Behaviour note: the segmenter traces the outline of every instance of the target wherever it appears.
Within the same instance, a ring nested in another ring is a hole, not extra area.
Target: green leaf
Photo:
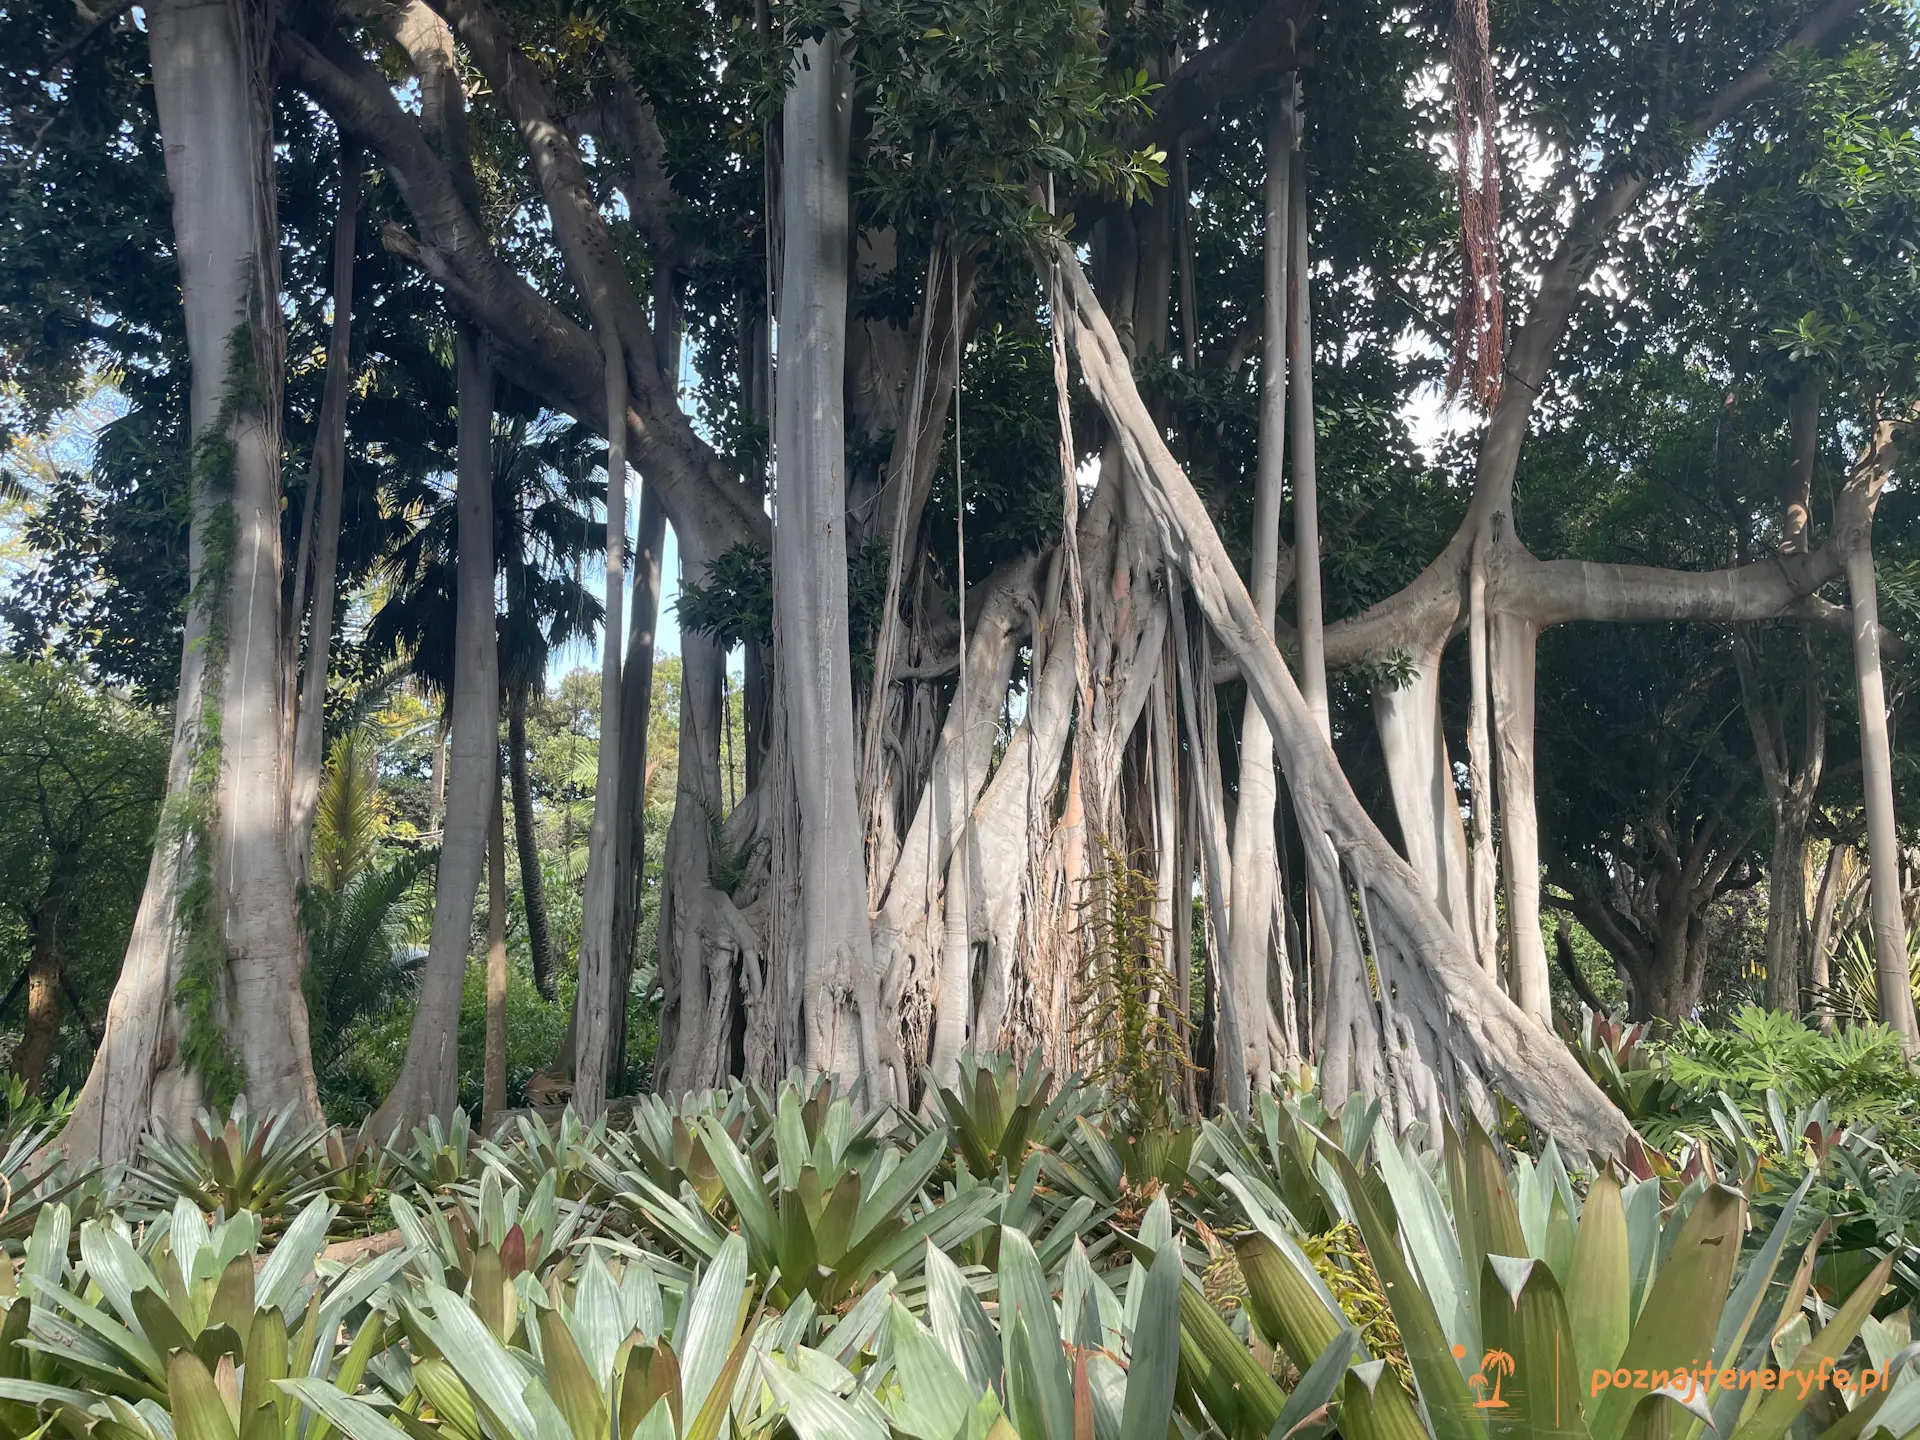
[[[350,1440],[411,1440],[407,1433],[366,1402],[345,1394],[326,1381],[312,1378],[294,1378],[277,1382],[280,1389],[290,1394]]]
[[[1851,1343],[1883,1292],[1896,1257],[1891,1255],[1883,1259],[1840,1307],[1831,1320],[1796,1357],[1795,1368],[1803,1370],[1838,1360]],[[1782,1386],[1766,1396],[1749,1419],[1734,1432],[1733,1440],[1780,1440],[1806,1405],[1812,1391],[1802,1396],[1796,1383],[1791,1389]]]
[[[682,1376],[682,1414],[698,1412],[725,1365],[747,1303],[747,1257],[745,1243],[736,1235],[729,1237],[693,1291],[678,1347]]]
[[[548,1393],[576,1440],[604,1440],[610,1423],[607,1405],[600,1385],[560,1312],[552,1308],[541,1310],[538,1322]]]
[[[1132,1338],[1126,1398],[1119,1440],[1164,1440],[1171,1419],[1180,1355],[1180,1318],[1179,1295],[1184,1273],[1177,1247],[1167,1246],[1155,1257],[1146,1277],[1145,1292]]]
[[[771,1358],[762,1357],[761,1372],[776,1400],[782,1407],[786,1422],[801,1440],[888,1440],[885,1427],[865,1411]]]
[[[1479,1332],[1474,1310],[1475,1295],[1464,1271],[1460,1247],[1438,1191],[1417,1155],[1395,1144],[1384,1130],[1377,1138],[1380,1176],[1386,1185],[1405,1240],[1450,1341],[1464,1347],[1470,1355],[1478,1350]]]
[[[191,1351],[179,1351],[169,1357],[167,1369],[169,1406],[178,1440],[237,1440],[236,1430],[227,1406],[206,1366]]]
[[[1227,1434],[1246,1437],[1265,1436],[1277,1420],[1285,1401],[1277,1384],[1254,1359],[1247,1345],[1230,1330],[1193,1280],[1186,1279],[1180,1289],[1182,1380],[1199,1394],[1213,1418]],[[1177,1247],[1167,1246],[1162,1250],[1178,1255]]]
[[[964,1376],[934,1338],[897,1299],[890,1307],[888,1325],[893,1367],[900,1384],[900,1398],[891,1415],[896,1429],[919,1440],[953,1440],[975,1402]]]
[[[1289,1236],[1248,1231],[1234,1238],[1233,1247],[1246,1284],[1250,1316],[1262,1340],[1281,1349],[1298,1368],[1308,1365],[1346,1328],[1344,1314],[1320,1294],[1324,1282]]]
[[[1742,1231],[1743,1198],[1737,1191],[1715,1185],[1703,1192],[1681,1226],[1623,1350],[1619,1364],[1628,1369],[1704,1367],[1710,1359],[1714,1331],[1727,1296]],[[1644,1392],[1608,1388],[1589,1411],[1589,1429],[1595,1440],[1619,1440]]]
[[[1338,1419],[1342,1440],[1428,1440],[1427,1431],[1410,1397],[1384,1361],[1377,1360],[1346,1370]]]
[[[1002,1384],[1002,1341],[989,1316],[953,1261],[929,1242],[924,1256],[929,1328],[951,1360],[962,1369],[970,1388],[979,1395]]]
[[[772,1255],[777,1252],[778,1221],[760,1175],[753,1170],[723,1126],[712,1115],[701,1115],[698,1120],[710,1159],[739,1215],[742,1228],[764,1254]]]
[[[1301,1378],[1270,1431],[1269,1440],[1284,1440],[1306,1427],[1324,1423],[1324,1413],[1341,1388],[1353,1356],[1361,1350],[1359,1332],[1349,1326],[1333,1338]]]
[[[1528,1440],[1534,1437],[1583,1436],[1580,1374],[1562,1294],[1550,1267],[1540,1260],[1489,1256],[1484,1263],[1482,1285],[1482,1321],[1485,1349],[1480,1372],[1493,1382],[1505,1405],[1484,1410],[1490,1435]]]
[[[513,1440],[538,1440],[535,1419],[523,1396],[521,1372],[506,1349],[464,1299],[443,1288],[429,1286],[426,1294],[431,1310],[409,1302],[408,1313],[451,1368],[481,1410]]]
[[[1629,1251],[1626,1218],[1619,1184],[1610,1170],[1604,1168],[1591,1184],[1575,1236],[1565,1298],[1577,1366],[1582,1374],[1614,1368],[1628,1337],[1631,1309]]]
[[[1321,1150],[1345,1188],[1355,1220],[1384,1289],[1437,1440],[1481,1440],[1482,1433],[1467,1386],[1430,1299],[1418,1285],[1397,1241],[1376,1211],[1353,1161],[1337,1146],[1326,1142]],[[1520,1240],[1519,1224],[1504,1196],[1504,1178],[1485,1133],[1470,1128],[1467,1159],[1469,1193],[1480,1192],[1474,1206],[1483,1234]],[[1478,1133],[1482,1143],[1477,1157],[1472,1135]]]

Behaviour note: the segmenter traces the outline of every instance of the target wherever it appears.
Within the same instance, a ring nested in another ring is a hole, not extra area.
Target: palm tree
[[[587,435],[579,426],[520,411],[496,414],[492,439],[496,571],[505,597],[505,613],[497,618],[503,698],[508,721],[507,773],[534,982],[543,998],[555,997],[555,965],[537,840],[526,727],[528,705],[535,693],[544,694],[544,680],[553,651],[598,633],[603,617],[602,601],[579,581],[579,561],[604,543],[604,524],[589,517],[604,493],[604,476],[591,468]],[[408,495],[417,523],[389,552],[384,566],[389,592],[366,630],[365,653],[380,664],[399,658],[430,695],[447,696],[452,684],[456,563],[453,507],[445,495],[423,487]]]
[[[408,988],[415,962],[403,949],[405,927],[418,918],[423,879],[431,873],[439,855],[436,847],[381,852],[385,818],[379,785],[377,744],[365,728],[355,728],[336,740],[330,749],[316,802],[311,877],[302,892],[302,917],[308,933],[310,956],[304,979],[317,1077],[324,1082],[349,1047],[355,1020],[382,1011]]]

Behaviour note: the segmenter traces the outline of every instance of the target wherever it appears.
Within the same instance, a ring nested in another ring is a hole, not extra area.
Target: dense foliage
[[[0,1423],[22,1437],[43,1425],[139,1440],[260,1434],[377,1440],[776,1436],[1128,1440],[1203,1437],[1622,1435],[1701,1421],[1742,1437],[1903,1435],[1920,1422],[1920,1382],[1908,1347],[1913,1238],[1816,1224],[1813,1193],[1862,1157],[1844,1138],[1789,1138],[1788,1173],[1723,1185],[1694,1163],[1641,1178],[1570,1172],[1554,1146],[1512,1152],[1474,1125],[1436,1154],[1393,1138],[1360,1101],[1331,1116],[1312,1095],[1261,1097],[1251,1124],[1221,1119],[1138,1148],[1139,1118],[1098,1091],[1003,1061],[969,1062],[926,1121],[864,1116],[825,1089],[739,1087],[674,1106],[650,1099],[593,1126],[522,1116],[494,1139],[435,1124],[398,1151],[356,1147],[239,1110],[175,1139],[155,1138],[125,1177],[25,1177],[24,1152],[56,1135],[59,1117],[13,1112],[14,1203],[5,1221]]]

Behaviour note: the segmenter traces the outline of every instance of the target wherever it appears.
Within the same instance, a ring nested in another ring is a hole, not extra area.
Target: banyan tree
[[[342,391],[277,530],[274,117],[295,109],[338,149],[334,347],[351,344],[355,227],[434,289],[459,360],[458,587],[446,811],[432,942],[403,1078],[374,1123],[386,1132],[453,1105],[452,1039],[499,760],[489,443],[496,388],[509,383],[604,439],[606,533],[601,742],[569,1053],[576,1106],[598,1115],[628,1043],[662,534],[670,525],[682,566],[679,777],[657,914],[661,1090],[822,1073],[903,1109],[989,1048],[1085,1065],[1105,1042],[1084,1000],[1103,960],[1088,897],[1132,875],[1156,1005],[1186,1016],[1203,1101],[1232,1107],[1307,1062],[1333,1097],[1366,1093],[1402,1128],[1508,1098],[1566,1145],[1616,1152],[1629,1127],[1552,1035],[1535,784],[1536,642],[1569,622],[1787,623],[1852,636],[1885,1014],[1910,1036],[1870,535],[1879,494],[1900,463],[1911,380],[1903,335],[1874,355],[1779,353],[1763,382],[1720,359],[1730,397],[1763,410],[1800,377],[1749,466],[1769,476],[1765,554],[1693,572],[1534,554],[1519,478],[1538,427],[1581,424],[1563,375],[1611,334],[1725,328],[1706,280],[1662,300],[1662,276],[1705,272],[1697,215],[1711,186],[1770,185],[1755,134],[1787,133],[1819,78],[1905,46],[1899,17],[1852,0],[1688,7],[1592,3],[1537,16],[1453,5],[925,0],[581,6],[498,0],[160,0],[146,11],[191,344],[200,516],[169,813],[109,1031],[69,1134],[111,1158],[207,1091],[209,1064],[234,1065],[255,1102],[314,1107],[292,911],[316,722],[334,622]],[[722,696],[732,655],[744,674],[748,792],[724,796]],[[1404,406],[1445,390],[1457,424],[1443,465],[1412,454]],[[1870,215],[1830,241],[1893,264]],[[1824,443],[1853,457],[1830,487],[1799,461]],[[1812,274],[1804,308],[1844,310],[1841,280]],[[1345,554],[1366,543],[1391,583],[1358,584]],[[1363,803],[1351,771],[1363,748],[1380,774]],[[1760,257],[1722,235],[1722,270]]]

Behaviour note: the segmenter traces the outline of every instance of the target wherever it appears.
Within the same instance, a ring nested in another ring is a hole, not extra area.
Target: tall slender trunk
[[[165,814],[101,1045],[62,1141],[74,1161],[127,1159],[150,1124],[185,1125],[206,1093],[242,1088],[258,1111],[292,1108],[305,1121],[319,1116],[300,978],[304,957],[289,861],[279,454],[283,362],[268,71],[271,19],[253,0],[161,0],[147,9],[154,92],[164,143],[191,366],[191,432],[195,439],[190,561],[195,599],[186,619]]]
[[[848,173],[850,101],[848,68],[836,41],[805,44],[784,104],[781,203],[783,237],[776,375],[775,430],[778,484],[774,526],[776,664],[780,667],[800,824],[803,1044],[804,1069],[850,1084],[867,1075],[879,1088],[868,1099],[884,1102],[875,1010],[877,989],[867,911],[854,742],[846,580],[844,402],[849,234]]]
[[[361,182],[359,147],[343,137],[340,156],[340,193],[333,240],[333,312],[325,379],[309,478],[309,494],[316,497],[311,534],[302,533],[295,579],[295,605],[287,626],[289,648],[297,651],[302,602],[306,587],[309,544],[312,603],[306,659],[301,679],[292,750],[290,813],[291,868],[296,884],[305,884],[310,864],[313,817],[319,789],[324,742],[325,710],[335,607],[344,474],[345,425],[350,382],[350,347],[355,235]]]
[[[1822,1030],[1830,1030],[1833,1023],[1832,1012],[1824,997],[1831,981],[1830,959],[1835,917],[1843,889],[1847,886],[1846,872],[1851,869],[1854,855],[1853,847],[1836,841],[1830,843],[1814,906],[1809,944],[1809,985],[1815,997],[1815,1014]]]
[[[605,614],[602,637],[601,714],[594,797],[582,907],[582,923],[572,1035],[575,1043],[573,1106],[588,1120],[596,1119],[604,1108],[613,1025],[614,917],[618,884],[619,800],[622,753],[622,686],[627,506],[626,424],[627,400],[624,351],[612,320],[604,313],[596,318],[605,353],[608,446],[606,503]]]
[[[498,648],[495,615],[491,436],[493,383],[485,341],[475,330],[460,323],[455,328],[458,398],[456,633],[445,827],[437,873],[432,931],[405,1058],[393,1088],[367,1126],[377,1140],[402,1139],[429,1116],[449,1117],[457,1101],[458,1023],[478,890],[485,859],[498,760]]]
[[[1227,1104],[1237,1113],[1247,1113],[1250,1095],[1268,1090],[1273,1066],[1266,1019],[1270,1008],[1267,983],[1277,885],[1274,818],[1277,798],[1272,738],[1258,704],[1249,696],[1242,718],[1238,803],[1232,837],[1232,889],[1225,940],[1223,990],[1231,988],[1242,1053],[1219,1056]],[[1293,128],[1289,97],[1278,93],[1269,98],[1264,199],[1264,308],[1258,455],[1249,586],[1260,621],[1271,633],[1276,617],[1286,432],[1289,269]],[[1183,316],[1189,299],[1183,284]]]
[[[1496,978],[1500,972],[1496,904],[1498,864],[1493,831],[1494,798],[1489,715],[1493,701],[1490,638],[1487,608],[1487,572],[1491,559],[1491,527],[1484,524],[1476,535],[1469,565],[1469,656],[1470,692],[1467,724],[1467,741],[1472,829],[1470,857],[1468,938],[1483,968]]]
[[[1809,983],[1807,955],[1811,938],[1806,891],[1807,833],[1824,766],[1825,702],[1808,638],[1802,632],[1802,734],[1798,768],[1788,744],[1783,704],[1771,687],[1763,688],[1748,635],[1735,632],[1734,655],[1746,715],[1766,793],[1772,828],[1772,849],[1768,880],[1768,908],[1765,944],[1768,1006],[1794,1015],[1800,1012],[1802,985]]]
[[[1327,690],[1317,502],[1316,435],[1314,407],[1309,232],[1304,155],[1296,155],[1289,168],[1292,226],[1288,271],[1290,278],[1287,296],[1293,466],[1295,580],[1302,692],[1324,737],[1331,738]],[[1296,145],[1305,125],[1299,110],[1299,83],[1296,75],[1289,81],[1293,110],[1293,134]]]
[[[1408,673],[1400,680],[1382,679],[1373,690],[1376,722],[1406,857],[1455,933],[1470,946],[1474,945],[1468,898],[1467,850],[1440,708],[1441,653],[1434,651],[1412,657]]]
[[[483,1069],[482,1133],[490,1133],[494,1119],[506,1105],[507,1062],[506,1011],[507,973],[507,896],[505,853],[504,796],[496,774],[488,835],[488,946],[485,985],[486,1004]]]
[[[535,989],[550,1004],[556,997],[552,944],[529,766],[526,720],[530,681],[522,676],[509,686],[507,765],[512,798],[516,852],[528,938],[531,968]]]
[[[1890,740],[1881,665],[1876,583],[1869,530],[1865,529],[1847,545],[1846,570],[1852,610],[1852,638],[1858,700],[1869,861],[1870,902],[1876,961],[1876,982],[1881,1021],[1896,1030],[1910,1054],[1919,1045],[1903,917],[1900,903],[1899,848],[1895,821]]]
[[[612,1035],[609,1047],[609,1085],[617,1084],[628,1068],[628,998],[638,951],[646,866],[646,794],[657,617],[662,583],[662,556],[667,518],[653,486],[646,486],[641,498],[635,551],[627,658],[622,675],[623,692],[620,738],[621,748],[616,868],[617,880],[613,929],[614,962],[609,1001]]]

